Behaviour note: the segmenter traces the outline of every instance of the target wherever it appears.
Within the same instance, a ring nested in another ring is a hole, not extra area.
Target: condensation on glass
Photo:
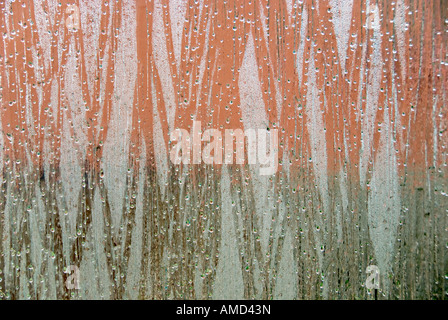
[[[211,1],[155,0],[1,1],[0,82],[0,172],[0,299],[375,299],[411,299],[448,299],[447,136],[448,4],[444,1],[248,0]],[[260,142],[264,134],[277,140],[269,158],[248,140]],[[275,160],[274,171],[261,172],[269,160]],[[183,154],[174,162],[177,150]]]

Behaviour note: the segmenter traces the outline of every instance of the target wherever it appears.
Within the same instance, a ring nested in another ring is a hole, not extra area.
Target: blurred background
[[[374,299],[376,287],[378,299],[448,299],[447,138],[448,3],[444,1],[404,0],[246,0],[141,0],[13,1],[0,1],[0,104],[0,182],[0,299]],[[269,176],[258,175],[258,164],[213,165],[205,164],[174,165],[170,160],[170,133],[178,128],[190,131],[194,121],[201,121],[202,129],[278,129],[278,172]],[[371,269],[378,272],[372,283],[367,282]]]

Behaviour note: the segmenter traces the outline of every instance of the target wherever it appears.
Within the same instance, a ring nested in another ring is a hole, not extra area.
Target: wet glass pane
[[[0,299],[448,299],[447,99],[448,41],[448,5],[447,1],[331,0],[145,0],[0,1],[0,175]]]

